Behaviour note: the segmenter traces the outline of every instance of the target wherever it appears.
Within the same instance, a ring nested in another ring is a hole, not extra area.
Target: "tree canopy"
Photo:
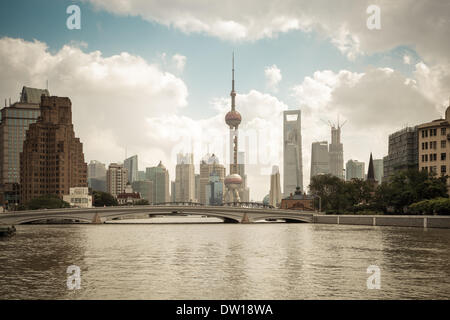
[[[93,191],[92,196],[93,194],[93,206],[97,207],[112,206],[117,206],[118,204],[117,200],[110,194],[105,192],[99,191]]]
[[[412,169],[404,171],[398,172],[387,182],[384,182],[376,188],[371,182],[358,179],[354,179],[350,181],[344,181],[336,177],[329,175],[321,175],[315,176],[311,179],[310,188],[311,193],[321,197],[323,211],[336,213],[355,212],[366,210],[381,212],[407,213],[409,206],[419,201],[441,198],[448,198],[446,180],[447,176],[439,177],[432,173]]]

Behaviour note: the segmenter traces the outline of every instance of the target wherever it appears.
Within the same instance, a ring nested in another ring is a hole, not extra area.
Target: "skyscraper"
[[[200,174],[195,174],[195,196],[196,202],[200,202]]]
[[[239,195],[242,203],[243,202],[249,202],[249,193],[250,193],[249,189],[247,185],[247,177],[245,169],[246,160],[245,156],[245,152],[238,152],[238,173],[241,177],[242,178],[242,182],[241,186],[239,190]]]
[[[270,179],[270,187],[269,200],[269,204],[275,207],[279,207],[282,199],[281,194],[280,175],[278,166],[273,166],[272,171],[272,173]]]
[[[360,179],[364,180],[365,178],[365,164],[366,163],[355,160],[349,160],[346,165],[346,180],[349,181],[353,179]]]
[[[161,161],[156,167],[146,168],[146,176],[147,180],[153,181],[153,203],[157,204],[159,203],[170,202],[170,196],[169,192],[170,186],[169,173]]]
[[[154,202],[153,201],[153,185],[152,181],[144,180],[146,181],[135,181],[131,184],[132,186],[133,191],[138,192],[139,192],[142,199],[146,200],[150,203]]]
[[[36,123],[30,124],[23,146],[23,151],[20,155],[21,201],[25,203],[34,198],[48,194],[55,194],[61,197],[68,194],[71,187],[87,187],[87,165],[84,160],[83,146],[79,138],[76,138],[72,122],[71,101],[66,97],[47,96],[41,95],[40,116]]]
[[[378,184],[381,184],[383,180],[383,159],[374,159],[373,161],[375,176],[375,180],[378,181]]]
[[[288,111],[284,111],[283,124],[283,136],[284,174],[283,172],[284,182],[283,192],[286,196],[295,191],[298,186],[303,191],[303,181],[302,158],[302,147],[301,124],[301,110],[290,110]]]
[[[383,180],[386,181],[397,172],[409,169],[418,169],[419,158],[418,141],[418,129],[416,125],[415,127],[408,127],[389,135],[388,146],[388,155],[383,158]]]
[[[316,142],[312,143],[311,160],[311,168],[310,177],[312,178],[313,176],[330,173],[328,142],[326,141],[322,141],[320,142]]]
[[[106,168],[105,164],[104,164],[99,161],[95,160],[91,160],[89,164],[88,165],[88,178],[98,178],[105,177],[106,175]]]
[[[7,204],[18,203],[20,199],[19,187],[20,177],[20,154],[22,150],[26,132],[30,124],[35,123],[40,114],[40,110],[39,106],[41,99],[41,95],[49,96],[48,90],[38,89],[23,87],[19,102],[17,102],[2,109],[0,115],[0,205]]]
[[[106,184],[106,169],[105,164],[95,160],[91,160],[89,164],[88,165],[88,183],[89,187],[93,189],[93,190],[106,192],[107,191]]]
[[[218,157],[213,154],[208,154],[200,161],[200,173],[199,184],[200,188],[199,193],[199,202],[203,204],[207,204],[207,199],[206,186],[209,182],[211,173],[214,172],[218,175],[219,179],[219,183],[224,184],[225,176],[225,168],[219,161]],[[222,189],[224,190],[224,186]]]
[[[107,179],[106,178],[107,184],[107,192],[111,194],[113,197],[117,197],[118,194],[124,193],[128,182],[128,170],[120,164],[115,163],[111,163],[108,168],[106,175]]]
[[[344,179],[344,166],[343,149],[343,145],[341,142],[341,129],[345,123],[340,125],[338,120],[338,126],[331,124],[331,139],[332,137],[331,143],[329,146],[329,153],[330,173],[331,175]]]
[[[223,187],[224,185],[219,174],[215,171],[213,171],[210,175],[208,183],[207,182],[205,190],[206,192],[206,205],[221,205],[223,202]]]
[[[175,183],[175,201],[180,202],[188,202],[195,201],[195,183],[194,162],[192,153],[184,154],[177,154],[176,176]]]
[[[138,180],[138,156],[136,155],[133,156],[128,158],[124,160],[124,166],[128,171],[128,181],[131,183]]]
[[[232,157],[230,164],[230,173],[225,179],[226,192],[225,195],[225,202],[241,202],[239,191],[242,185],[242,177],[238,173],[238,128],[241,122],[242,118],[239,112],[235,108],[235,100],[236,94],[235,90],[234,69],[234,54],[233,52],[232,67],[232,90],[230,94],[231,98],[231,111],[228,112],[225,117],[225,123],[229,126],[230,130],[230,157]]]

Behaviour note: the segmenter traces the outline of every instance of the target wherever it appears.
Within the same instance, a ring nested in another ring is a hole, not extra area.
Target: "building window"
[[[442,165],[441,168],[441,173],[446,173],[446,165]]]
[[[446,133],[446,128],[441,128],[441,135],[445,135]]]
[[[441,148],[446,148],[446,140],[442,140],[441,143]]]
[[[446,160],[446,153],[441,153],[441,160],[444,161]]]

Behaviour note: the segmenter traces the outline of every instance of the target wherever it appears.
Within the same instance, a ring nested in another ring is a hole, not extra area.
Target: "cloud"
[[[336,123],[338,116],[347,122],[342,130],[342,139],[344,146],[344,156],[345,162],[350,159],[357,159],[361,161],[368,162],[370,152],[374,153],[374,158],[381,158],[387,154],[388,135],[401,129],[406,125],[411,126],[441,118],[448,103],[445,95],[450,78],[450,66],[429,67],[422,62],[416,65],[413,78],[408,78],[399,72],[389,68],[368,68],[364,73],[358,73],[342,70],[336,73],[328,70],[318,71],[311,77],[305,77],[302,83],[292,88],[292,94],[297,100],[303,111],[302,125],[303,133],[303,158],[305,185],[309,182],[311,143],[315,141],[330,140],[330,129],[326,122]]]
[[[245,1],[233,0],[212,3],[206,0],[192,1],[175,0],[165,1],[152,1],[130,0],[126,2],[119,0],[84,0],[93,4],[96,8],[117,14],[139,16],[146,20],[176,28],[186,33],[201,33],[231,41],[254,41],[259,39],[275,37],[279,34],[295,30],[317,33],[320,37],[328,39],[345,55],[352,59],[364,53],[384,52],[402,45],[411,46],[430,64],[437,62],[449,62],[450,43],[448,39],[448,30],[450,30],[450,3],[445,0],[423,1],[399,0],[394,2],[389,0],[340,0],[333,1],[325,0],[312,1],[308,0],[251,0]],[[368,30],[366,23],[370,15],[365,10],[374,3],[381,8],[381,30]]]
[[[70,97],[76,134],[83,142],[86,159],[96,159],[107,163],[122,160],[126,145],[129,151],[146,149],[146,132],[152,131],[145,119],[167,113],[175,113],[187,105],[187,88],[184,82],[172,74],[161,70],[157,65],[150,64],[140,57],[125,52],[105,58],[100,51],[84,52],[77,46],[66,45],[54,54],[49,51],[46,44],[38,41],[30,42],[19,39],[0,38],[0,68],[4,77],[0,81],[1,95],[17,99],[23,85],[40,88],[45,87],[48,78],[50,94]]]
[[[215,116],[203,119],[193,119],[179,114],[187,104],[188,91],[184,82],[172,74],[162,71],[158,65],[149,64],[140,57],[126,53],[105,57],[100,51],[84,52],[77,46],[66,45],[54,54],[50,52],[45,43],[37,41],[30,42],[19,39],[0,38],[0,68],[4,76],[0,81],[1,95],[17,99],[23,85],[41,88],[49,81],[51,94],[71,98],[75,133],[82,141],[86,161],[95,159],[107,163],[123,161],[126,147],[129,153],[138,154],[140,168],[155,166],[161,159],[169,170],[171,179],[175,178],[176,153],[181,152],[193,152],[197,169],[200,159],[208,152],[217,154],[222,162],[229,168],[229,130],[224,121],[225,115],[230,110],[230,98],[225,96],[210,100],[210,107],[218,112]],[[248,92],[236,95],[237,107],[243,118],[240,128],[240,150],[246,151],[250,164],[246,167],[252,200],[260,200],[268,193],[271,167],[282,163],[282,111],[289,107],[272,95],[253,90]]]
[[[411,64],[411,57],[407,55],[405,55],[404,54],[403,59],[404,64],[408,64],[407,65]]]
[[[186,64],[186,57],[180,54],[176,54],[172,56],[172,60],[175,65],[176,70],[180,73],[183,71]]]
[[[246,166],[246,172],[248,176],[248,183],[250,187],[251,199],[259,202],[268,192],[272,165],[282,165],[282,112],[288,109],[287,105],[269,94],[265,94],[251,89],[248,93],[238,94],[236,98],[237,110],[242,114],[242,122],[239,128],[239,151],[245,151],[249,162]],[[230,155],[229,150],[229,130],[225,123],[225,115],[230,109],[230,98],[215,98],[211,102],[211,107],[217,110],[217,115],[209,118],[197,120],[182,115],[165,115],[158,117],[148,118],[147,120],[152,129],[148,134],[148,146],[157,146],[161,152],[162,159],[170,171],[173,180],[176,161],[176,154],[180,152],[193,152],[196,165],[196,172],[199,171],[199,161],[206,153],[215,153],[219,158],[221,163],[225,165],[228,172]]]
[[[278,90],[278,85],[279,83],[282,79],[281,71],[280,70],[276,65],[274,65],[266,67],[264,71],[266,80],[266,85],[269,90],[273,92],[277,92]]]

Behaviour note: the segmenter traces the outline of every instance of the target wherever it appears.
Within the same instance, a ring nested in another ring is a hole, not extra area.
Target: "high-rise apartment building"
[[[298,186],[303,191],[302,149],[301,122],[301,110],[289,110],[283,112],[283,136],[284,174],[283,172],[284,182],[283,192],[286,196],[295,191]]]
[[[161,203],[170,202],[170,195],[169,191],[170,187],[169,173],[160,160],[160,163],[155,167],[146,168],[146,179],[152,181],[153,185],[153,203],[156,204]]]
[[[187,154],[178,154],[177,157],[176,173],[175,184],[175,202],[191,202],[195,201],[195,179],[193,153],[189,153]]]
[[[207,154],[201,161],[200,166],[200,197],[199,202],[203,204],[207,204],[207,199],[206,186],[209,182],[211,173],[215,172],[219,178],[219,183],[224,184],[225,176],[225,168],[219,161],[218,157],[213,154],[211,155]],[[222,189],[225,190],[223,185]]]
[[[61,197],[69,193],[70,187],[87,187],[87,165],[84,160],[83,146],[79,139],[75,137],[72,121],[71,102],[69,98],[65,97],[47,96],[41,95],[40,116],[37,121],[29,126],[23,146],[23,151],[20,155],[21,199],[23,204],[34,198],[48,194],[55,194]]]
[[[273,166],[272,171],[272,173],[270,179],[270,187],[269,200],[269,204],[275,207],[279,207],[281,203],[282,198],[281,193],[280,177],[279,168],[278,166]]]
[[[418,131],[417,127],[407,127],[390,135],[389,134],[388,147],[388,155],[383,158],[383,172],[384,170],[383,180],[386,181],[397,172],[409,169],[418,169],[418,162],[419,158],[418,147]]]
[[[111,194],[114,198],[115,197],[120,194],[125,192],[126,187],[128,183],[128,170],[121,165],[123,164],[111,163],[108,168],[106,176],[107,178],[107,192]]]
[[[128,158],[124,160],[124,167],[127,169],[128,173],[128,181],[131,183],[138,180],[138,156],[136,155],[133,156]]]
[[[22,152],[23,144],[29,125],[36,122],[40,114],[40,109],[41,95],[49,96],[48,90],[38,89],[23,87],[19,102],[4,107],[0,112],[0,205],[18,203],[20,199],[20,190],[19,186],[20,180],[20,153]]]
[[[317,175],[325,174],[329,174],[330,172],[329,154],[328,147],[328,141],[322,141],[320,142],[316,142],[312,143],[311,158],[311,169],[310,176],[311,178]]]
[[[419,170],[423,170],[434,173],[438,176],[450,176],[450,104],[445,113],[445,118],[422,124],[418,126],[418,164]],[[450,195],[450,177],[447,180],[448,191]]]
[[[341,141],[341,129],[343,125],[340,125],[338,121],[337,127],[336,125],[331,125],[331,143],[329,146],[329,160],[330,174],[344,180],[344,164],[343,149],[343,145]]]
[[[353,179],[358,179],[365,180],[365,164],[366,163],[355,160],[349,160],[346,165],[346,180],[349,181]]]

